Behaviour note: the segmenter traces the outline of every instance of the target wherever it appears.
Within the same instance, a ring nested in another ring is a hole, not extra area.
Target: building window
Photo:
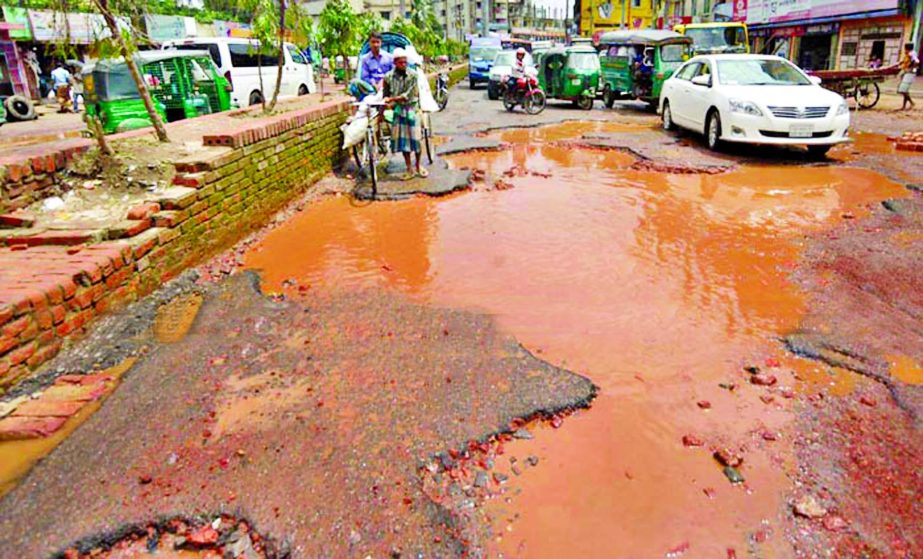
[[[388,21],[391,19],[391,12],[389,11],[382,11],[380,15],[383,20]]]
[[[641,7],[641,0],[632,0],[632,3],[633,7],[637,8]]]
[[[855,56],[857,52],[857,46],[858,46],[856,42],[844,42],[842,46],[842,50],[841,55],[844,56]]]

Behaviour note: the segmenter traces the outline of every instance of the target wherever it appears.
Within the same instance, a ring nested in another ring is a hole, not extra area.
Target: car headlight
[[[849,113],[849,108],[848,104],[845,100],[841,100],[841,101],[838,107],[837,106],[836,116],[840,116]]]
[[[757,105],[751,102],[737,99],[730,99],[729,102],[731,112],[747,114],[754,116],[763,116],[762,112]]]

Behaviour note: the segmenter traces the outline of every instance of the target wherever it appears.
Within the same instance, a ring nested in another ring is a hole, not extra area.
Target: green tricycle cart
[[[162,50],[137,52],[134,57],[161,118],[168,122],[229,110],[231,85],[220,73],[207,51]],[[106,134],[151,126],[151,122],[137,88],[122,58],[101,60],[85,66],[82,73],[85,91],[87,115],[98,117]]]
[[[565,48],[553,48],[543,51],[538,64],[539,84],[548,99],[562,99],[571,101],[578,107],[585,110],[592,109],[600,79],[600,63],[595,49],[588,46],[573,46]]]
[[[646,102],[653,107],[657,105],[663,83],[689,56],[692,43],[692,39],[675,32],[666,30],[635,30],[607,32],[601,35],[599,40],[600,58],[602,73],[602,95],[605,106],[610,109],[617,99],[636,99]]]

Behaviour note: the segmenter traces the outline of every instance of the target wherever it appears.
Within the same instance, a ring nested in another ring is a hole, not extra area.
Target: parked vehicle
[[[598,90],[600,77],[600,62],[595,49],[587,46],[574,46],[563,48],[553,48],[543,52],[538,70],[539,83],[547,98],[568,100],[582,109],[588,110],[592,108]]]
[[[674,26],[674,31],[693,39],[693,54],[746,53],[750,53],[748,30],[747,25],[742,22],[714,22],[712,23],[697,23],[681,24]]]
[[[530,72],[525,78],[518,78],[511,86],[509,81],[502,81],[501,90],[504,106],[506,110],[512,112],[517,105],[521,105],[527,114],[533,115],[541,113],[544,109],[546,105],[546,96],[539,86],[538,79]]]
[[[161,117],[165,121],[170,122],[231,109],[230,84],[219,72],[207,51],[143,51],[136,53],[135,60]],[[120,132],[152,125],[136,85],[123,58],[101,60],[84,66],[82,75],[87,115],[99,117],[105,133]]]
[[[665,82],[660,102],[663,126],[667,130],[680,127],[704,133],[709,147],[716,150],[725,142],[738,142],[760,144],[805,145],[813,156],[823,156],[833,145],[847,141],[850,119],[848,103],[842,96],[820,87],[818,78],[809,76],[784,58],[765,55],[707,55],[692,58]]]
[[[489,73],[495,57],[501,50],[501,42],[499,37],[486,37],[480,38],[476,37],[471,39],[468,58],[469,62],[469,87],[473,90],[479,83],[489,83]]]
[[[2,126],[5,122],[6,124],[6,111],[1,102],[0,104],[0,126]]]
[[[610,31],[602,34],[599,41],[602,89],[602,97],[606,107],[611,108],[617,99],[637,99],[655,106],[660,96],[662,85],[682,63],[688,59],[692,40],[675,32],[663,30]]]
[[[223,77],[231,83],[233,88],[231,100],[234,105],[240,106],[255,105],[271,97],[276,80],[280,53],[276,46],[268,47],[261,51],[259,41],[253,39],[237,38],[213,38],[204,37],[179,41],[166,41],[162,49],[197,50],[207,50]],[[291,43],[285,43],[281,53],[283,57],[283,72],[280,93],[282,97],[308,94],[316,91],[313,68],[300,49]],[[259,82],[262,74],[262,88]]]
[[[441,69],[436,78],[434,97],[440,112],[446,108],[449,98],[449,77],[447,71]]]
[[[501,97],[501,82],[506,79],[512,72],[512,67],[516,59],[516,49],[500,51],[495,57],[489,73],[489,79],[487,88],[488,98],[495,101]],[[534,64],[531,56],[528,52],[525,56],[525,63],[527,68],[534,68]]]

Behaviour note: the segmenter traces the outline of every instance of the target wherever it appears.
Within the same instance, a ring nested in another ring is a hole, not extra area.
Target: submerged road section
[[[377,202],[350,198],[351,176],[324,180],[334,195],[293,207],[268,228],[203,268],[201,281],[182,290],[183,302],[131,329],[136,361],[106,402],[0,500],[0,549],[15,556],[168,556],[176,547],[187,557],[425,557],[611,558],[616,557],[916,557],[923,554],[920,414],[923,354],[920,341],[923,204],[910,178],[923,171],[923,157],[889,149],[879,117],[857,117],[858,139],[818,163],[795,151],[738,149],[708,153],[698,137],[661,132],[656,117],[634,104],[587,111],[552,105],[538,117],[506,112],[478,91],[455,88],[447,111],[434,116],[444,165],[471,179],[465,191]],[[90,339],[81,354],[109,351]]]

